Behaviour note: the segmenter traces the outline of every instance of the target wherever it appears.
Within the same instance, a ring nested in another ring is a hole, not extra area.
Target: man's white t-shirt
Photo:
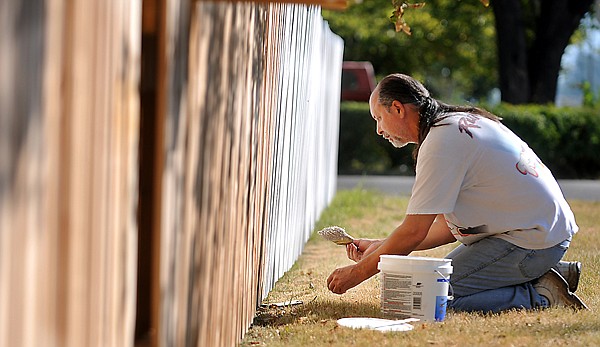
[[[487,118],[465,113],[456,113],[438,123],[447,125],[432,127],[420,148],[416,168],[416,176],[411,198],[408,205],[407,214],[443,214],[454,236],[463,243],[469,244],[488,236],[498,237],[523,248],[532,249],[542,249],[551,247],[571,237],[578,229],[574,216],[557,182],[551,173],[525,142],[503,125]]]

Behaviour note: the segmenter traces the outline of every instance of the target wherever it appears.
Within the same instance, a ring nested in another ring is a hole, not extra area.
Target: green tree
[[[447,99],[470,98],[481,98],[486,96],[488,91],[497,85],[497,59],[493,12],[478,1],[437,0],[420,9],[408,9],[404,17],[412,29],[412,36],[395,32],[394,25],[389,19],[393,9],[390,0],[366,0],[361,3],[353,3],[344,11],[324,11],[323,15],[333,30],[345,40],[344,60],[371,60],[378,78],[393,72],[407,73],[425,82],[437,97]]]
[[[373,64],[377,74],[382,75],[398,71],[410,74],[424,81],[441,98],[472,97],[481,98],[494,86],[500,86],[503,101],[515,104],[532,103],[553,103],[556,95],[556,89],[561,60],[565,48],[573,38],[584,15],[590,11],[594,0],[491,0],[491,7],[484,7],[480,1],[437,0],[420,9],[407,9],[403,17],[413,29],[413,36],[395,32],[393,24],[388,19],[393,9],[392,0],[369,0],[352,5],[346,12],[323,12],[333,29],[346,40],[345,60],[370,60]]]
[[[503,101],[515,104],[532,103],[553,103],[555,99],[557,83],[562,56],[574,33],[579,26],[582,18],[590,10],[594,0],[497,0],[491,2],[495,16],[498,40],[500,86]]]

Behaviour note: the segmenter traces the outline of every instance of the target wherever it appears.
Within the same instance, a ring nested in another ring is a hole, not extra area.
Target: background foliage
[[[485,99],[489,90],[497,86],[497,53],[493,10],[485,7],[478,1],[438,0],[419,9],[407,10],[404,18],[412,29],[412,36],[395,32],[393,24],[389,18],[393,10],[390,0],[368,0],[351,6],[345,11],[323,11],[323,16],[329,22],[330,28],[345,40],[344,60],[368,60],[372,62],[377,76],[381,77],[394,72],[401,72],[412,76],[432,86],[431,93],[445,99]]]
[[[557,178],[570,179],[600,179],[600,119],[597,108],[559,108],[552,106],[533,105],[517,106],[506,104],[501,104],[487,109],[503,118],[502,122],[528,143]],[[338,166],[339,174],[414,174],[414,165],[411,154],[412,145],[398,150],[375,132],[376,123],[370,116],[368,103],[343,102],[341,106],[340,135]]]

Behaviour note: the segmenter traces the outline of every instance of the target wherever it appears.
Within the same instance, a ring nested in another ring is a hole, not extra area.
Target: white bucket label
[[[382,301],[385,314],[389,314],[401,318],[409,318],[412,316],[413,308],[421,309],[422,295],[414,295],[412,288],[412,276],[404,274],[383,274],[382,297]]]

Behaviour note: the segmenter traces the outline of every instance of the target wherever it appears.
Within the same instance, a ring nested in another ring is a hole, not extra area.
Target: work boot
[[[582,264],[577,261],[572,262],[560,261],[557,265],[553,267],[567,282],[569,287],[569,291],[574,292],[577,290],[580,276],[581,274],[581,270]]]
[[[570,307],[578,309],[588,309],[586,305],[573,293],[569,292],[568,284],[564,278],[554,269],[550,269],[547,273],[533,282],[533,287],[539,294],[547,299],[550,307]]]

